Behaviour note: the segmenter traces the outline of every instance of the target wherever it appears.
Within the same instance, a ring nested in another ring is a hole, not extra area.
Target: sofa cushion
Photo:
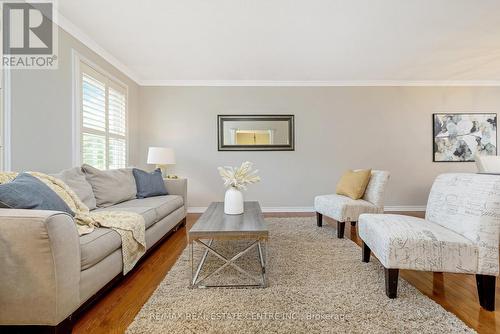
[[[69,186],[75,193],[84,204],[91,210],[96,209],[96,199],[93,192],[92,187],[85,177],[85,174],[82,172],[81,167],[76,167],[67,169],[55,174],[49,174],[52,176],[61,180]]]
[[[0,207],[16,209],[32,209],[45,210],[62,211],[74,216],[74,213],[55,191],[49,188],[46,184],[35,177],[27,173],[20,173],[13,181],[0,185]]]
[[[97,207],[106,207],[132,199],[136,197],[136,187],[135,180],[132,173],[132,169],[127,168],[110,170],[103,171],[86,164],[83,164],[82,169],[85,174],[87,181],[91,184],[96,200]]]
[[[115,205],[110,208],[113,210],[120,210],[138,212],[144,210],[142,214],[146,221],[146,228],[150,227],[150,226],[168,215],[177,209],[183,206],[183,197],[176,195],[166,195],[164,196],[159,196],[142,199],[137,199],[131,200]],[[153,223],[148,224],[148,220],[145,215],[149,216],[153,211],[155,217]]]
[[[121,239],[119,233],[107,228],[97,228],[92,232],[80,237],[81,259],[81,270],[87,269],[95,265],[121,247]]]
[[[168,195],[139,199],[130,200],[119,204],[104,208],[98,208],[93,211],[127,211],[137,213],[144,217],[146,230],[150,227],[179,208],[183,206],[183,200],[181,196],[173,195]],[[80,237],[81,257],[81,266],[82,270],[88,269],[96,264],[121,247],[121,239],[118,233],[108,228],[96,228],[93,232]]]
[[[137,213],[143,217],[145,221],[145,225],[146,229],[158,221],[157,219],[157,215],[156,211],[154,207],[143,207],[135,206],[137,207],[118,206],[121,204],[104,208],[99,208],[95,210],[95,212],[106,211],[124,211]],[[127,203],[128,202],[124,202],[120,204]]]

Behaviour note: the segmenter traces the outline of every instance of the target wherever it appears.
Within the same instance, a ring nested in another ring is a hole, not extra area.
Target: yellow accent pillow
[[[371,169],[366,170],[359,170],[355,171],[351,170],[347,171],[341,178],[338,183],[336,189],[336,194],[347,196],[355,200],[362,198],[365,192],[367,186],[369,182],[371,175]]]

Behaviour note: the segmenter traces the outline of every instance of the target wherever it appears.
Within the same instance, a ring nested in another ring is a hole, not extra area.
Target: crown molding
[[[78,27],[65,17],[65,16],[58,12],[57,15],[57,25],[75,38],[87,47],[105,60],[117,69],[127,76],[133,81],[139,85],[141,85],[141,81],[138,75],[127,66],[121,62],[110,53],[107,51],[89,36],[85,33]]]
[[[262,207],[262,211],[266,213],[267,212],[314,212],[314,207]],[[385,206],[383,211],[390,212],[418,212],[426,210],[426,206],[412,205],[404,205],[400,206]],[[207,207],[189,207],[187,211],[190,213],[202,213],[206,211]]]
[[[348,81],[263,81],[257,80],[253,81],[237,80],[144,80],[140,81],[140,86],[198,86],[221,87],[370,87],[377,86],[388,87],[411,86],[423,87],[432,86],[500,86],[500,81],[494,80],[422,80],[418,81],[398,80],[370,80]]]
[[[493,87],[500,86],[500,80],[354,80],[338,81],[334,80],[330,81],[295,81],[251,80],[148,80],[144,80],[125,64],[120,61],[63,15],[58,12],[57,19],[58,26],[64,30],[120,71],[140,86],[167,86],[178,87],[189,86],[212,87],[395,87],[414,86],[418,87],[437,86],[488,86]]]

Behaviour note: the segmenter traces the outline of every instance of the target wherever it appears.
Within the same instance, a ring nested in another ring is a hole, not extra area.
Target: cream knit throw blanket
[[[87,234],[93,231],[95,227],[106,227],[112,229],[120,234],[122,242],[123,275],[129,272],[145,252],[146,248],[145,237],[145,222],[142,216],[135,213],[123,211],[110,211],[90,212],[88,207],[82,202],[69,186],[59,179],[39,172],[28,172],[33,176],[39,179],[60,196],[69,207],[75,214],[74,219],[76,223],[79,235]],[[12,181],[17,175],[17,173],[11,172],[0,172],[0,184]]]

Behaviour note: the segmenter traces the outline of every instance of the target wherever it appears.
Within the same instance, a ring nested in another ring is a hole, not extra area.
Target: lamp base
[[[176,175],[171,174],[167,174],[167,165],[156,165],[156,168],[159,168],[161,171],[163,177],[169,179],[178,179],[178,176]]]

